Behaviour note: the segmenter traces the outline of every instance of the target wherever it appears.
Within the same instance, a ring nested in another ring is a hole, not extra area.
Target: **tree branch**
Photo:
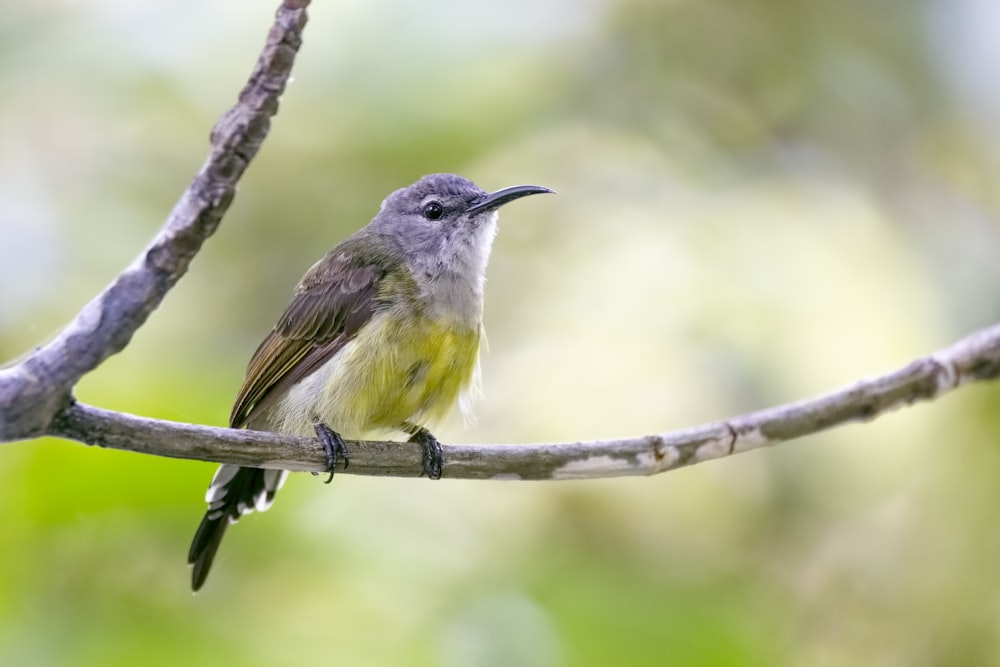
[[[598,478],[627,475],[648,475],[771,445],[855,421],[868,421],[900,407],[935,398],[966,383],[996,379],[1000,374],[1000,324],[973,334],[949,347],[884,376],[861,381],[833,393],[671,433],[610,441],[521,445],[443,445],[445,478],[538,480]],[[270,468],[323,471],[326,457],[317,439],[152,420],[73,403],[53,423],[52,434],[90,444],[164,456]],[[350,474],[415,477],[422,473],[422,446],[410,442],[346,441]]]
[[[206,239],[214,232],[235,194],[236,185],[265,138],[299,48],[309,0],[283,0],[262,51],[237,103],[222,116],[212,130],[209,156],[150,244],[105,290],[83,308],[55,339],[34,351],[18,365],[0,371],[0,441],[44,435],[53,417],[71,401],[71,391],[81,377],[127,345],[135,331],[142,325],[184,273]]]
[[[309,0],[283,0],[264,48],[236,105],[223,115],[212,131],[210,155],[148,247],[50,343],[32,352],[22,363],[0,371],[0,442],[52,434],[94,445],[164,456],[273,468],[322,471],[326,457],[316,439],[152,420],[75,403],[71,392],[79,378],[122,349],[182,275],[205,240],[213,233],[234,196],[236,184],[264,140],[299,48]],[[934,398],[967,382],[995,379],[1000,375],[1000,329],[998,325],[975,333],[950,347],[889,374],[820,397],[670,433],[611,441],[509,446],[493,445],[455,445],[443,447],[445,477],[476,479],[568,479],[656,473],[782,442],[849,422],[870,420],[898,407]],[[415,443],[346,442],[352,474],[418,477],[422,468],[422,448]]]

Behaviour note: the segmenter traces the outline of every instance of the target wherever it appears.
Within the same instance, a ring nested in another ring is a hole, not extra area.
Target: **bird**
[[[459,403],[465,413],[478,381],[478,358],[484,335],[483,306],[486,269],[497,228],[498,208],[524,196],[555,192],[542,186],[520,185],[487,192],[460,175],[441,173],[427,175],[386,197],[371,222],[335,246],[303,275],[282,315],[252,355],[229,417],[230,427],[301,435],[315,433],[325,448],[330,476],[341,458],[347,465],[343,439],[399,432],[423,447],[423,474],[437,480],[442,474],[441,446],[430,430]],[[205,492],[208,508],[194,536],[188,555],[194,592],[203,586],[228,525],[250,512],[267,510],[287,477],[287,471],[222,464]]]

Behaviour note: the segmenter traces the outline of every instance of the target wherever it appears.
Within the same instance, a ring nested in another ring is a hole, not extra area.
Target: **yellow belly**
[[[373,432],[399,429],[405,421],[427,427],[441,419],[453,408],[461,393],[471,385],[476,372],[481,335],[480,330],[422,317],[401,318],[392,311],[376,314],[357,336],[312,377],[293,389],[279,410],[280,430],[308,432],[317,418],[345,437],[360,437]]]

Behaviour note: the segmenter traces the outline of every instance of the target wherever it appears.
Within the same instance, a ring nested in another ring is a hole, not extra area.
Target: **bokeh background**
[[[438,433],[445,442],[540,442],[661,432],[813,395],[898,366],[1000,318],[1000,7],[994,0],[510,0],[506,2],[329,0],[315,2],[298,66],[270,135],[218,233],[130,346],[81,382],[77,396],[96,405],[153,417],[222,425],[250,354],[279,313],[299,275],[325,250],[369,220],[384,195],[430,171],[456,171],[491,189],[517,183],[543,183],[561,193],[507,207],[489,272],[486,318],[490,341],[476,426],[453,421]],[[246,519],[230,533],[205,590],[192,597],[184,560],[214,466],[88,448],[54,439],[0,446],[0,665],[373,665],[550,667],[604,665],[987,665],[1000,661],[1000,385],[973,387],[878,421],[648,479],[539,483],[402,480],[339,476],[329,488],[307,474],[292,477],[272,511]],[[209,128],[235,98],[264,39],[276,2],[263,0],[42,0],[4,6],[0,46],[0,359],[13,359],[49,337],[141,250],[204,158]]]

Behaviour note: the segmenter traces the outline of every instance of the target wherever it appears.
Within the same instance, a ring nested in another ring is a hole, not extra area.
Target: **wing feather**
[[[235,428],[244,427],[251,419],[267,410],[293,386],[321,366],[357,334],[379,306],[379,287],[390,265],[385,258],[359,253],[342,245],[332,251],[306,274],[296,289],[292,300],[273,329],[260,345],[249,362],[245,379],[235,401],[230,418],[230,425]]]

